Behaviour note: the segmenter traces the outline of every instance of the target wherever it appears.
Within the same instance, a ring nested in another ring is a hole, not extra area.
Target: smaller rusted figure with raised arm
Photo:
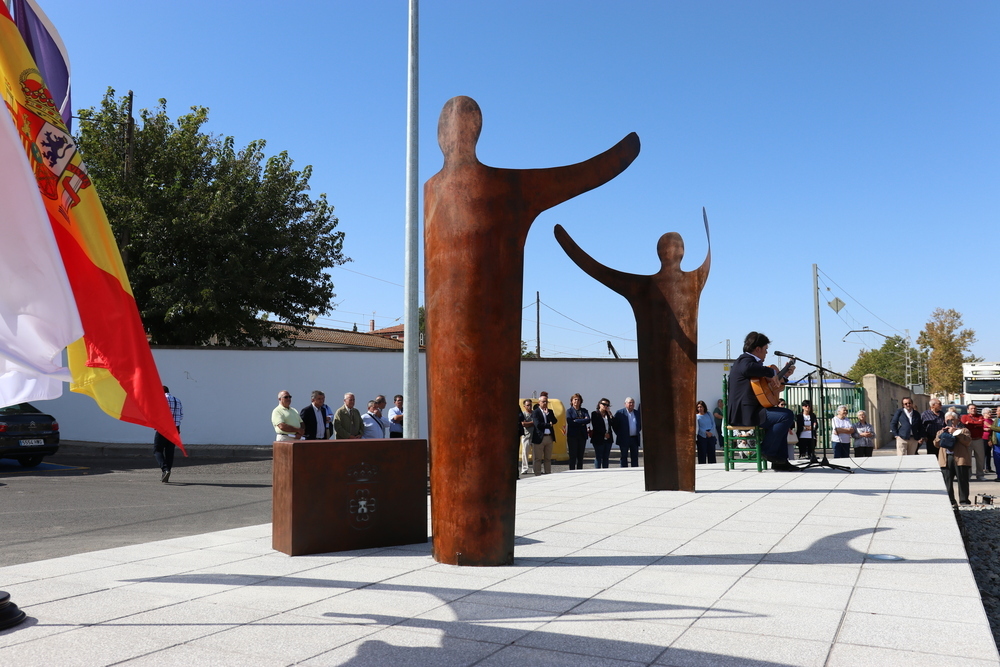
[[[621,272],[600,264],[579,247],[559,224],[553,230],[557,240],[571,259],[590,276],[626,298],[632,307],[636,320],[640,392],[643,405],[643,431],[644,471],[646,490],[695,490],[695,449],[693,441],[697,369],[697,326],[700,295],[709,273],[711,255],[710,248],[702,265],[694,271],[684,272],[680,266],[684,253],[683,239],[678,233],[670,232],[660,237],[656,248],[662,268],[654,275],[638,275]],[[708,236],[707,213],[703,210],[705,229]]]

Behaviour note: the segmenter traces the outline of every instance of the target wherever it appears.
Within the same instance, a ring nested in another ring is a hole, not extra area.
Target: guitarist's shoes
[[[769,460],[774,471],[778,472],[787,471],[795,471],[800,470],[799,466],[792,464],[786,459],[776,459],[772,460]]]

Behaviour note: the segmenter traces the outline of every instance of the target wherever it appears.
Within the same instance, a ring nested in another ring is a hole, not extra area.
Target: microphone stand
[[[844,376],[831,370],[797,357],[776,352],[776,356],[790,357],[814,368],[818,371],[819,387],[819,398],[820,408],[819,412],[816,416],[817,422],[821,418],[825,420],[825,385],[824,372],[850,380]],[[821,461],[814,456],[809,463],[803,466],[799,466],[799,470],[806,470],[814,468],[827,468],[841,471],[853,474],[854,470],[850,467],[837,464],[830,463],[827,453],[828,445],[828,440],[824,438],[823,451],[823,456]]]

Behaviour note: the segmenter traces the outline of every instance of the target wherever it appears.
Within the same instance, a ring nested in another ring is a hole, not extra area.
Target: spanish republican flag
[[[24,42],[4,4],[0,2],[0,91],[22,145],[23,155],[36,182],[71,286],[84,334],[67,348],[69,366],[72,377],[71,390],[91,396],[105,412],[117,419],[153,428],[180,446],[180,436],[174,424],[114,237],[102,206],[73,140]],[[7,216],[7,206],[0,201],[0,218]]]

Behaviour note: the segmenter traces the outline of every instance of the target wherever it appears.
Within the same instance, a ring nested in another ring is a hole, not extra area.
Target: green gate
[[[820,406],[820,386],[801,385],[793,385],[784,387],[782,395],[788,407],[797,415],[801,413],[801,404],[803,400],[810,400],[813,407],[813,414],[818,416],[819,426],[817,447],[822,447],[824,443],[829,444],[831,440],[831,421],[840,405],[847,405],[849,419],[854,422],[857,411],[865,409],[865,393],[863,388],[859,386],[849,387],[825,387],[823,393],[823,406]]]

